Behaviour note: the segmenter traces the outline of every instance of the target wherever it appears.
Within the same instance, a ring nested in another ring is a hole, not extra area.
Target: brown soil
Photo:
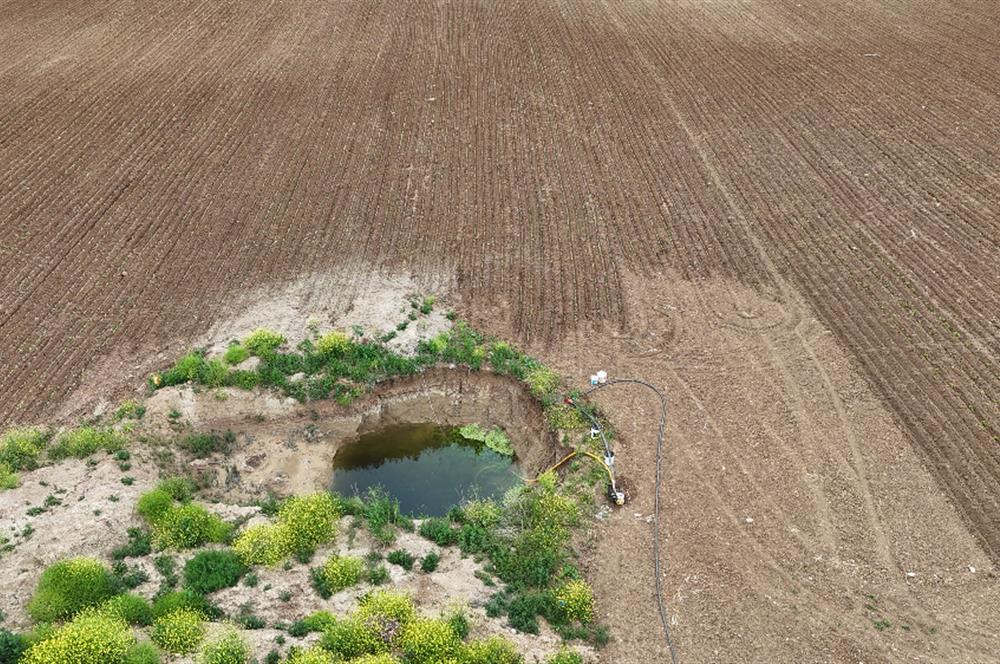
[[[670,596],[679,607],[676,630],[686,661],[990,661],[986,645],[997,632],[991,564],[1000,560],[1000,357],[1000,126],[1000,4],[980,0],[798,3],[769,0],[670,3],[543,0],[501,2],[176,2],[151,5],[105,0],[64,3],[5,0],[0,34],[0,339],[0,422],[41,421],[84,405],[67,397],[95,380],[112,396],[133,388],[147,371],[205,337],[250,296],[266,302],[293,289],[303,310],[344,307],[375,278],[410,273],[415,290],[452,292],[462,314],[558,359],[569,374],[585,376],[597,362],[656,381],[672,394],[671,454],[666,484]],[[618,661],[652,662],[657,622],[636,599],[649,591],[642,531],[650,498],[649,404],[639,392],[601,395],[619,419],[637,460],[621,459],[644,515],[628,528],[621,512],[608,524],[623,553],[600,551],[616,575],[601,587],[619,642],[612,648]],[[863,607],[871,588],[894,626],[877,632]]]
[[[986,662],[994,658],[1000,615],[994,610],[1000,594],[995,567],[922,463],[899,424],[855,370],[833,337],[796,297],[784,303],[727,282],[693,284],[677,278],[627,280],[628,307],[641,312],[627,334],[583,333],[566,340],[546,358],[579,382],[602,367],[614,378],[640,377],[664,389],[670,399],[661,496],[663,503],[664,597],[681,662]],[[617,639],[607,651],[607,661],[667,661],[653,590],[652,533],[653,492],[659,400],[640,386],[609,386],[593,396],[619,429],[616,465],[631,482],[633,501],[599,525],[588,557],[604,620],[614,626]],[[885,619],[890,625],[881,631],[875,625]]]

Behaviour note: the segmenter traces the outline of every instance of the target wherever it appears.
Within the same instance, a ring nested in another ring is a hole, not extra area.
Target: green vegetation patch
[[[130,625],[141,626],[149,626],[154,618],[152,605],[144,597],[134,594],[124,594],[113,597],[102,605],[102,610],[109,614],[121,619]]]
[[[7,431],[0,438],[0,463],[8,468],[10,472],[35,469],[38,465],[38,459],[41,452],[49,441],[50,434],[38,428],[18,428]]]
[[[135,642],[133,635],[124,620],[104,612],[87,610],[56,630],[47,638],[38,642],[27,650],[21,659],[19,664],[125,664],[128,655]]]
[[[196,593],[205,594],[236,585],[240,579],[248,570],[239,555],[232,551],[224,550],[210,550],[199,552],[185,564],[184,575],[185,586]]]
[[[223,543],[228,540],[232,532],[232,526],[200,505],[190,502],[193,488],[188,480],[180,478],[168,478],[160,483],[156,488],[141,495],[137,503],[137,511],[152,529],[153,539],[158,547],[165,549],[186,549],[198,547],[210,542]]]
[[[233,544],[234,549],[246,565],[276,565],[292,555],[308,558],[318,546],[333,540],[336,535],[336,526],[341,514],[340,505],[329,493],[322,492],[303,496],[295,496],[281,503],[278,509],[276,523],[261,524],[248,528],[238,535]]]
[[[234,629],[228,629],[209,642],[203,647],[197,659],[197,664],[246,664],[250,661],[251,653],[250,646],[240,633]]]
[[[100,561],[89,558],[79,557],[59,561],[47,568],[41,575],[37,589],[27,606],[28,613],[35,622],[52,622],[70,617],[85,608],[94,606],[118,593],[119,587],[113,575]]]
[[[206,629],[203,615],[195,610],[184,608],[173,611],[156,619],[152,627],[151,636],[153,642],[169,653],[180,655],[194,652],[205,637]]]
[[[126,441],[122,434],[114,430],[86,426],[64,432],[58,436],[48,451],[48,456],[53,460],[59,460],[69,458],[85,458],[99,451],[104,451],[112,453],[124,448]]]
[[[356,585],[360,582],[364,564],[360,558],[345,556],[334,555],[320,568],[313,570],[313,584],[318,593],[326,599],[333,594],[349,587]]]

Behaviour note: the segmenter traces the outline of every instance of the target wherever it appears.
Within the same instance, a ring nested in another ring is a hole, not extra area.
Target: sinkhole
[[[370,488],[380,487],[399,502],[401,512],[419,516],[444,516],[450,508],[468,499],[483,498],[500,498],[506,491],[522,482],[515,456],[495,451],[498,446],[491,437],[489,446],[485,440],[487,432],[477,426],[456,427],[424,422],[390,425],[358,436],[339,447],[333,459],[332,489],[346,496],[366,494]]]

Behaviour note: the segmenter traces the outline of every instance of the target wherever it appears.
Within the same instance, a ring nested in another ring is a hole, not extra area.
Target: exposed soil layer
[[[358,435],[396,424],[428,422],[451,426],[478,423],[487,427],[500,426],[508,433],[524,476],[533,477],[562,456],[556,436],[547,428],[540,406],[516,380],[487,373],[472,373],[465,369],[436,368],[415,376],[388,381],[345,408],[330,400],[300,404],[291,399],[280,399],[265,391],[251,393],[236,389],[197,393],[189,387],[160,389],[147,403],[150,426],[142,430],[153,435],[176,435],[167,423],[169,411],[179,412],[182,425],[193,431],[233,431],[236,441],[227,457],[193,461],[193,471],[211,473],[215,479],[212,494],[226,502],[252,501],[271,492],[281,496],[329,488],[334,456],[341,445],[350,443]]]

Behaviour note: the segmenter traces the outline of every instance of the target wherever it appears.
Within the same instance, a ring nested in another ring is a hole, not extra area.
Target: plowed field
[[[54,413],[109,354],[123,359],[118,373],[100,376],[117,390],[129,385],[140,357],[189,344],[229,309],[236,293],[307,274],[406,271],[428,290],[451,289],[462,314],[556,355],[568,345],[629,337],[649,317],[674,320],[658,302],[626,295],[668,275],[687,284],[720,284],[761,295],[781,313],[767,322],[729,297],[724,308],[698,295],[716,327],[758,335],[738,378],[757,377],[804,414],[816,390],[823,391],[828,430],[800,417],[790,436],[810,436],[810,449],[849,443],[841,468],[859,468],[871,444],[851,423],[852,391],[825,374],[803,322],[814,316],[906,436],[901,437],[993,564],[1000,561],[1000,79],[1000,5],[992,0],[830,0],[578,0],[437,1],[203,0],[0,0],[0,423],[40,420]],[[709,409],[731,398],[664,369],[658,376]],[[893,568],[892,545],[871,525],[875,562]],[[831,545],[850,534],[822,518],[815,542]],[[745,634],[717,632],[725,662]],[[873,515],[881,508],[867,485],[854,496]],[[973,655],[915,649],[936,661]],[[800,648],[796,661],[838,661]],[[752,661],[761,661],[783,642],[777,635]],[[805,353],[811,384],[793,365]],[[833,509],[813,485],[819,513]],[[707,637],[692,626],[687,643]],[[704,424],[722,437],[726,423]],[[768,596],[756,578],[752,597]],[[809,455],[795,462],[812,473]]]

